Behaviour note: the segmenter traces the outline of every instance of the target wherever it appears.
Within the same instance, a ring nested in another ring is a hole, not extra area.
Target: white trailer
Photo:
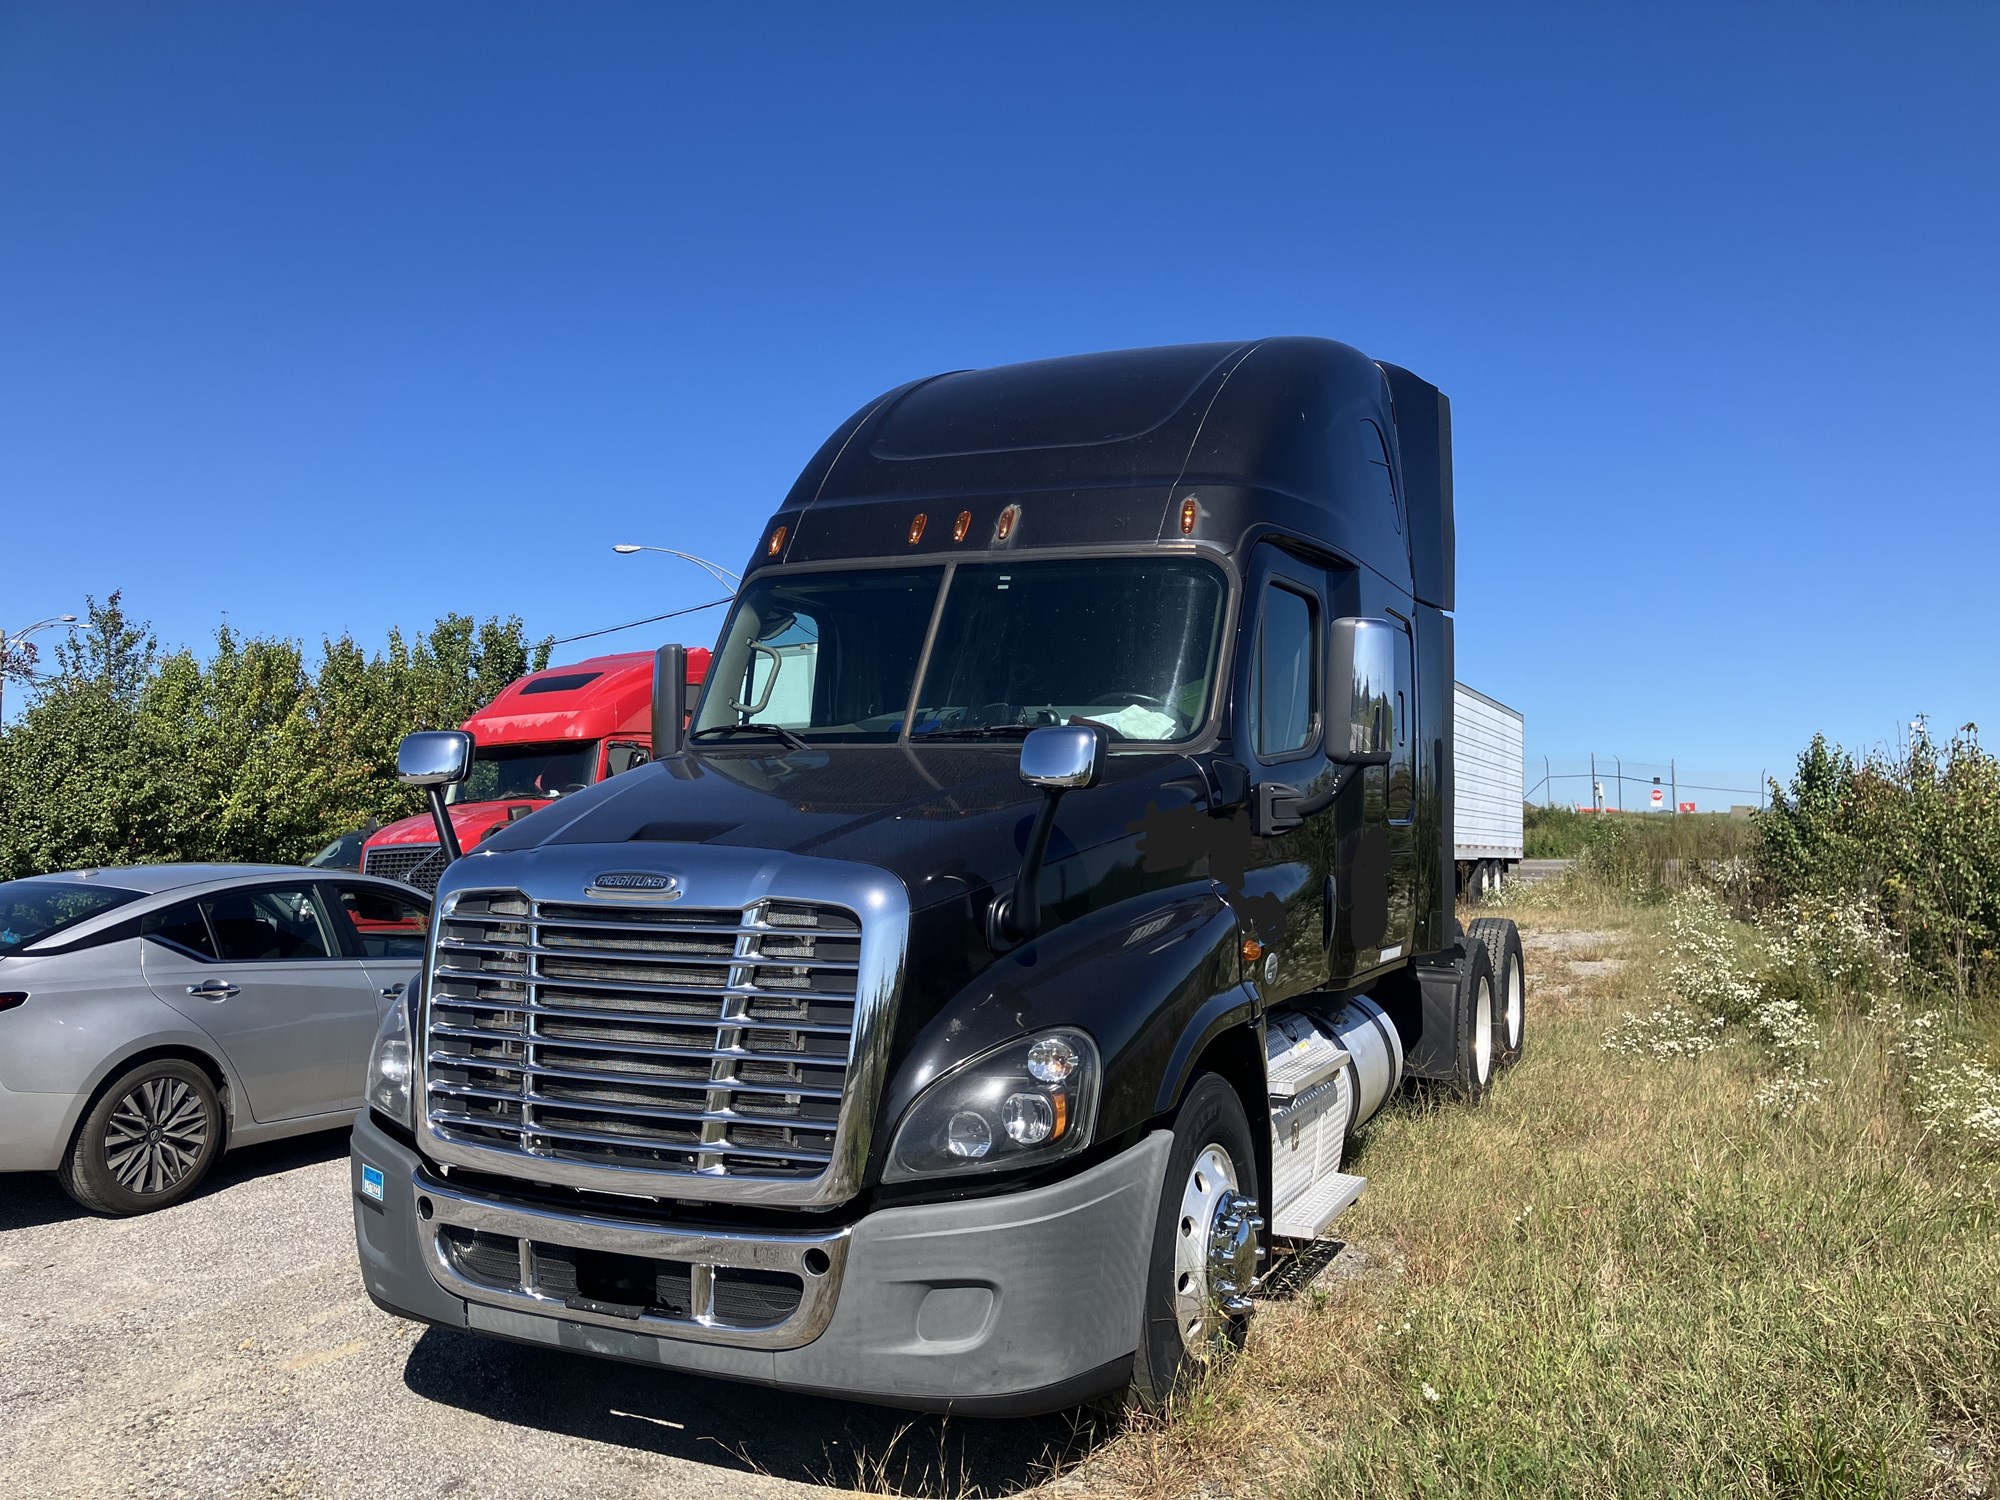
[[[1524,721],[1521,713],[1461,683],[1454,683],[1453,782],[1455,860],[1459,892],[1475,901],[1523,858]]]

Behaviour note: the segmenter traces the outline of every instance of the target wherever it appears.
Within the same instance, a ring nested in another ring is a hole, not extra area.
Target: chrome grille
[[[438,845],[392,845],[365,850],[362,872],[401,882],[434,894],[446,863]]]
[[[741,908],[689,908],[536,900],[518,890],[472,890],[453,894],[440,916],[425,1007],[425,1090],[428,1127],[441,1140],[532,1159],[667,1173],[805,1181],[820,1177],[833,1159],[852,1052],[862,934],[855,912],[829,903],[763,899]]]

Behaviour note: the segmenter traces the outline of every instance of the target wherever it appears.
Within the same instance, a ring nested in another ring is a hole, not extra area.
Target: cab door
[[[1389,854],[1388,895],[1385,929],[1373,954],[1359,955],[1369,964],[1386,964],[1406,957],[1414,942],[1417,855],[1416,842],[1416,732],[1411,622],[1390,614],[1390,622],[1395,628],[1395,671],[1391,711],[1391,759],[1380,771],[1383,785],[1383,818]]]
[[[1234,731],[1239,759],[1249,773],[1252,829],[1250,865],[1235,903],[1245,927],[1264,947],[1252,973],[1267,1003],[1318,988],[1327,983],[1327,894],[1335,850],[1333,808],[1297,815],[1296,810],[1325,789],[1330,774],[1324,741],[1327,609],[1324,573],[1268,544],[1256,554],[1238,646]]]

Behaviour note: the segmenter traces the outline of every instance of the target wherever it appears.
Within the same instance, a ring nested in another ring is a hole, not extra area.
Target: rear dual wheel
[[[1493,973],[1495,990],[1496,1056],[1498,1066],[1507,1066],[1521,1057],[1525,1040],[1525,969],[1523,949],[1517,925],[1509,919],[1488,917],[1474,920],[1467,931],[1468,943],[1476,942],[1485,948]]]
[[[1442,1080],[1445,1087],[1465,1102],[1478,1103],[1487,1093],[1497,1066],[1499,1031],[1493,967],[1485,944],[1468,936],[1462,946],[1452,1018],[1454,1027],[1452,1072]]]

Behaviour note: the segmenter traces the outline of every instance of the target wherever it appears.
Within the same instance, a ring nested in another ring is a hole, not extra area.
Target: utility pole
[[[1545,756],[1545,803],[1553,809],[1554,803],[1552,770],[1549,757]]]
[[[1617,780],[1617,800],[1618,810],[1622,812],[1623,808],[1622,794],[1623,790],[1622,761],[1621,757],[1614,756],[1615,775]]]
[[[1603,799],[1593,750],[1590,755],[1591,775],[1591,789],[1594,811],[1601,812],[1603,808]]]
[[[1672,809],[1673,816],[1678,816],[1680,811],[1679,806],[1677,776],[1677,762],[1670,756],[1670,781],[1672,785],[1673,804]]]

